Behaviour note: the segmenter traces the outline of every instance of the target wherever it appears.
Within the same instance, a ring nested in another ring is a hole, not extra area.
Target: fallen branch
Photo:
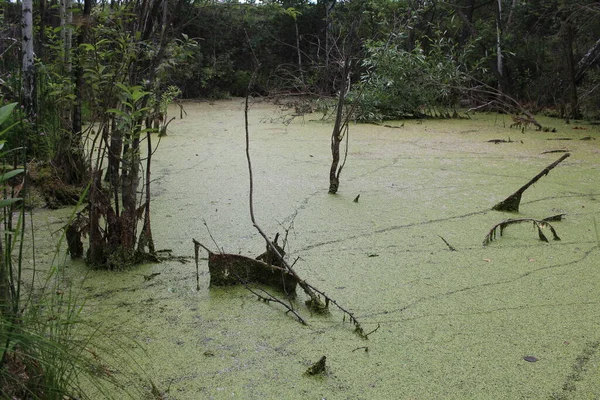
[[[236,254],[218,253],[214,253],[200,243],[193,239],[196,251],[200,247],[204,248],[208,253],[208,265],[210,276],[210,286],[231,286],[239,284],[258,283],[264,284],[275,288],[291,296],[295,295],[296,287],[298,283],[297,277],[289,273],[285,268],[259,260]],[[197,265],[197,281],[198,279],[198,262]]]
[[[541,154],[561,153],[567,153],[571,150],[565,149],[557,149],[553,150],[550,150],[542,152]]]
[[[197,285],[197,291],[201,290],[200,289],[199,280],[199,262],[198,264],[199,258],[199,248],[201,247],[205,249],[210,255],[211,251],[203,245],[194,239],[192,237],[192,240],[194,244],[195,257]]]
[[[442,241],[446,244],[450,251],[457,251],[456,248],[453,247],[447,240],[442,237],[443,236],[438,235]]]
[[[561,240],[552,226],[548,221],[560,220],[563,214],[558,215],[539,220],[531,218],[508,219],[497,224],[492,227],[486,236],[483,242],[483,246],[485,246],[492,242],[497,237],[503,235],[503,232],[508,226],[521,223],[530,222],[534,224],[532,225],[538,229],[538,236],[541,241],[548,242],[547,238],[542,231],[542,228],[549,228],[555,241]]]
[[[266,303],[273,302],[280,304],[284,307],[295,316],[300,323],[304,325],[307,325],[306,321],[289,305],[284,302],[265,290],[260,288],[253,289],[248,283],[243,281],[242,279],[238,277],[240,281],[244,286],[248,290],[255,295],[261,300]],[[263,293],[267,296],[266,297],[257,292],[259,291]]]
[[[547,167],[518,190],[503,201],[495,205],[492,209],[498,211],[519,212],[519,206],[522,194],[525,190],[535,183],[544,176],[548,174],[551,170],[564,160],[570,156],[570,153],[566,153],[559,159]]]
[[[355,332],[360,336],[366,338],[364,331],[361,325],[353,314],[342,307],[335,301],[313,286],[309,284],[298,275],[289,263],[285,260],[280,247],[273,243],[257,223],[254,212],[253,197],[253,174],[250,153],[250,139],[248,117],[249,89],[245,99],[244,117],[245,127],[245,150],[247,161],[249,177],[249,211],[251,220],[253,225],[266,242],[267,246],[267,258],[271,259],[274,258],[278,261],[278,266],[296,282],[310,298],[304,303],[313,311],[320,313],[324,313],[328,312],[328,306],[331,301],[334,304],[343,312],[348,315],[350,319],[355,325]],[[250,89],[254,82],[258,70],[257,66],[250,80],[248,87]],[[321,294],[325,299],[325,304],[317,294]]]
[[[333,304],[341,311],[348,316],[350,321],[354,324],[355,328],[355,333],[359,336],[364,339],[368,339],[368,336],[371,332],[369,334],[365,334],[362,326],[356,318],[353,313],[347,310],[338,303],[323,292],[311,285],[309,285],[314,291],[318,293],[325,298],[325,306],[324,304],[325,311],[328,307],[329,303]],[[309,301],[306,301],[307,305],[314,311],[321,311],[318,309],[315,310],[314,305],[309,304]],[[343,319],[345,322],[345,315]]]

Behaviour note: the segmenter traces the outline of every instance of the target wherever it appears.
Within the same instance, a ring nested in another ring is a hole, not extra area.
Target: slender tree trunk
[[[84,82],[84,72],[81,60],[79,58],[76,60],[75,81],[75,96],[76,98],[73,110],[72,123],[72,130],[73,135],[81,135],[82,129],[82,114],[81,112],[83,100]],[[80,47],[88,41],[89,23],[89,19],[91,14],[92,4],[93,0],[85,0],[84,5],[80,28],[77,38],[77,52],[79,52]]]
[[[408,19],[406,28],[408,32],[407,33],[407,46],[406,50],[409,52],[413,52],[415,45],[415,28],[412,17],[415,12],[415,8],[412,2],[408,2],[408,7],[407,11]]]
[[[148,247],[148,251],[150,254],[154,254],[155,250],[151,227],[150,210],[150,201],[151,167],[152,150],[151,137],[151,132],[147,132],[146,136],[147,144],[146,174],[145,191],[145,197],[144,218],[142,230],[138,243],[138,251],[142,252],[145,251],[145,247]]]
[[[33,7],[32,0],[23,0],[22,3],[22,104],[24,108],[25,114],[31,123],[36,113],[35,88],[35,71],[34,62],[33,39],[33,18],[32,11]]]
[[[10,281],[11,281],[8,267],[5,261],[6,257],[5,256],[2,242],[2,238],[0,238],[0,315],[4,316],[6,315],[10,315],[11,311],[12,299],[10,287]],[[0,343],[0,346],[4,345],[4,343]]]
[[[463,27],[461,32],[460,41],[461,46],[464,46],[468,41],[470,37],[475,37],[476,33],[475,29],[473,25],[473,17],[475,6],[475,0],[468,0],[466,5],[462,8],[459,6],[456,7],[456,11],[459,16],[463,22]]]
[[[332,65],[332,54],[334,47],[335,40],[334,37],[334,28],[332,14],[337,0],[325,0],[325,10],[326,14],[325,19],[325,77],[324,81],[320,83],[320,89],[322,93],[329,94],[333,91],[333,87],[332,83],[335,79],[335,69]]]
[[[350,63],[353,44],[353,36],[357,23],[352,24],[350,35],[347,46],[346,54],[339,93],[337,108],[336,118],[333,129],[331,139],[332,163],[330,168],[329,177],[330,184],[328,193],[332,194],[336,194],[339,188],[339,179],[343,165],[339,167],[340,159],[340,145],[346,132],[347,124],[347,120],[344,120],[344,115],[343,110],[345,97],[350,85]]]
[[[38,35],[38,40],[40,44],[46,43],[45,31],[46,25],[46,0],[40,0],[39,5],[39,12],[40,18]],[[37,46],[39,47],[37,51],[39,58],[44,59],[44,46]]]
[[[498,90],[502,93],[504,89],[503,87],[504,73],[504,69],[502,51],[501,41],[502,35],[502,25],[501,27],[502,19],[502,0],[497,0],[496,17],[496,30],[497,36],[496,41],[497,63],[498,85]]]
[[[115,213],[117,217],[120,215],[119,200],[120,176],[121,157],[123,149],[123,142],[122,133],[117,130],[116,122],[112,118],[111,123],[111,129],[110,140],[107,159],[108,161],[108,178],[113,196],[113,201],[115,209]],[[108,130],[110,128],[106,127],[104,129]]]
[[[326,0],[325,3],[326,18],[325,19],[326,24],[325,27],[325,63],[327,69],[329,66],[332,46],[333,44],[333,23],[331,15],[335,6],[337,0]]]
[[[576,82],[576,76],[575,63],[573,54],[574,32],[571,22],[568,19],[564,21],[565,52],[565,56],[567,63],[567,67],[569,86],[568,94],[570,106],[570,118],[579,118],[580,115],[578,97]]]
[[[60,17],[60,23],[61,31],[60,29],[61,47],[61,60],[65,74],[69,74],[71,71],[71,60],[72,30],[71,26],[72,24],[72,17],[71,0],[60,0],[60,9],[59,13]]]
[[[89,209],[89,247],[87,257],[87,263],[98,266],[104,264],[106,260],[105,249],[105,242],[101,230],[101,217],[103,213],[102,207],[103,203],[102,199],[101,174],[101,170],[97,170],[92,173],[92,180],[90,188],[88,205]]]
[[[128,252],[135,249],[137,226],[137,191],[139,183],[139,164],[140,160],[139,149],[139,133],[134,133],[131,145],[127,147],[124,151],[122,163],[123,171],[121,178],[121,192],[123,209],[121,215],[121,238],[120,245],[124,252]]]
[[[296,45],[298,61],[298,65],[300,77],[300,79],[303,87],[305,85],[304,76],[302,66],[302,61],[300,45],[300,38],[297,19],[298,18],[294,17],[294,22],[296,37]]]

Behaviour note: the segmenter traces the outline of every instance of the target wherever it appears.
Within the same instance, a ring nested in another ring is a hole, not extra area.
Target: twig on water
[[[362,338],[367,338],[361,325],[354,315],[354,314],[344,308],[324,293],[308,283],[299,276],[288,262],[284,258],[275,244],[269,238],[256,221],[254,212],[253,195],[253,173],[250,152],[250,142],[248,110],[250,89],[253,85],[260,65],[257,65],[248,84],[248,92],[245,99],[245,104],[244,111],[246,155],[249,175],[249,211],[251,220],[253,225],[266,242],[268,247],[281,263],[282,268],[289,272],[293,276],[297,283],[310,298],[306,303],[312,311],[323,313],[328,311],[328,306],[330,302],[348,316],[355,327],[355,332]],[[321,300],[317,293],[321,294],[325,299],[325,305]]]

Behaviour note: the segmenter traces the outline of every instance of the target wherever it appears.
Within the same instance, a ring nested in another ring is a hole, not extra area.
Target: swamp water
[[[167,399],[587,399],[600,398],[600,131],[594,126],[581,131],[558,120],[542,120],[542,124],[558,128],[556,133],[511,129],[508,117],[478,114],[469,120],[407,120],[400,129],[371,125],[351,125],[348,155],[338,195],[327,195],[332,123],[321,122],[319,114],[308,114],[283,125],[277,106],[256,102],[249,110],[256,219],[263,230],[272,235],[289,229],[287,252],[298,274],[354,313],[367,332],[379,328],[365,340],[353,333],[353,328],[333,306],[328,316],[309,315],[300,287],[296,304],[309,326],[303,326],[276,304],[265,304],[244,288],[210,288],[205,252],[200,263],[200,290],[196,291],[196,269],[192,257],[187,265],[172,261],[141,266],[122,272],[90,271],[81,264],[69,262],[63,273],[86,299],[83,316],[107,331],[133,340],[127,349],[135,356],[137,375],[125,376],[117,367],[112,374],[125,380],[134,399],[149,391],[150,379]],[[154,157],[152,220],[157,249],[172,249],[175,255],[193,257],[192,237],[212,249],[254,257],[264,251],[264,242],[250,222],[248,207],[248,176],[245,152],[243,100],[237,99],[213,103],[185,103],[186,117],[174,120]],[[552,223],[562,240],[543,243],[530,223],[512,226],[488,246],[482,247],[484,237],[494,225],[507,218],[528,217],[539,219],[564,213],[564,220]],[[572,155],[524,193],[519,213],[492,212],[490,208],[522,186],[563,154],[541,152],[567,148]],[[67,212],[38,212],[37,239],[64,226]],[[324,355],[328,358],[326,374],[310,377],[303,373]],[[487,140],[511,138],[514,142],[495,144]],[[579,140],[587,135],[599,140]],[[547,140],[568,137],[569,141]]]

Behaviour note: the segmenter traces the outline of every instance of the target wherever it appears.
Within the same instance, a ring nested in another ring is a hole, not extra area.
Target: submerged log
[[[275,288],[289,295],[295,294],[297,282],[297,279],[290,273],[277,266],[266,263],[260,260],[256,260],[245,256],[225,253],[220,254],[209,252],[208,264],[210,275],[210,286],[227,286],[245,283],[261,283]]]

